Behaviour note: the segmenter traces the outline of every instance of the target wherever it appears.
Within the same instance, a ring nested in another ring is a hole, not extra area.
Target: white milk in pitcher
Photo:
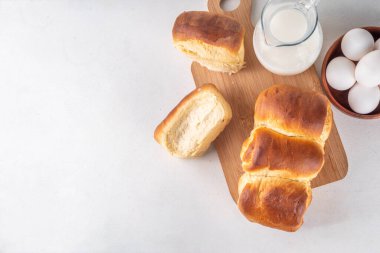
[[[254,50],[259,61],[265,68],[274,73],[281,75],[292,75],[300,73],[309,68],[316,60],[322,48],[323,38],[322,30],[320,24],[318,23],[316,28],[312,35],[305,41],[295,45],[289,46],[281,46],[277,47],[268,45],[266,42],[260,21],[256,25],[253,41],[254,46]],[[276,39],[285,43],[290,43],[301,40],[307,31],[307,20],[303,13],[295,9],[282,9],[273,15],[269,23],[270,31]]]
[[[295,9],[284,9],[277,12],[270,21],[270,30],[273,36],[280,41],[290,43],[300,40],[305,34],[307,30],[307,22],[306,18],[303,13]]]

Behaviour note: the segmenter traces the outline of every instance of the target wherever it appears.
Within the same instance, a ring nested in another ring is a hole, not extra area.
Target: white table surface
[[[153,140],[153,132],[156,126],[176,103],[194,87],[190,69],[190,61],[174,49],[171,43],[171,29],[176,16],[184,10],[206,10],[206,1],[177,1],[173,0],[127,1],[96,0],[7,1],[1,0],[0,8],[0,252],[262,252],[379,252],[380,244],[380,120],[359,120],[351,118],[334,109],[335,119],[348,156],[349,172],[344,180],[313,190],[313,201],[305,216],[305,223],[297,233],[285,233],[248,222],[239,212],[229,194],[216,152],[213,148],[204,157],[194,160],[182,160],[171,157]],[[325,37],[323,50],[316,64],[319,72],[324,54],[334,39],[351,28],[369,25],[380,25],[380,0],[337,0],[333,1],[321,0],[319,11]],[[256,1],[253,7],[252,20],[256,21],[265,1]]]

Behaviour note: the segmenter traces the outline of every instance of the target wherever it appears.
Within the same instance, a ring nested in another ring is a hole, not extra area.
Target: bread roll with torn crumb
[[[196,89],[186,96],[167,116],[157,127],[154,133],[155,140],[160,144],[171,154],[177,157],[186,158],[201,156],[208,149],[210,145],[229,123],[232,117],[232,111],[230,106],[221,94],[213,84],[206,84]]]
[[[191,11],[185,12],[178,16],[173,27],[172,33],[174,46],[193,60],[208,68],[210,70],[231,73],[235,73],[244,67],[244,36],[245,32],[243,27],[239,22],[232,18],[225,15],[217,14],[201,11]]]

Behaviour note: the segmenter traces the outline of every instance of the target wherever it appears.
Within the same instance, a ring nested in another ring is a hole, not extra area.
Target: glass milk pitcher
[[[302,72],[309,68],[316,60],[321,50],[323,41],[323,35],[321,27],[318,21],[317,4],[318,0],[269,0],[263,8],[259,22],[255,26],[253,41],[255,54],[262,65],[268,70],[276,74],[283,75],[294,75]]]

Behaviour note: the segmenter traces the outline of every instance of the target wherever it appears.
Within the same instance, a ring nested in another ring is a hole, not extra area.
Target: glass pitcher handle
[[[307,10],[311,8],[312,6],[316,6],[315,7],[319,4],[319,0],[300,0],[299,3],[304,6]]]

